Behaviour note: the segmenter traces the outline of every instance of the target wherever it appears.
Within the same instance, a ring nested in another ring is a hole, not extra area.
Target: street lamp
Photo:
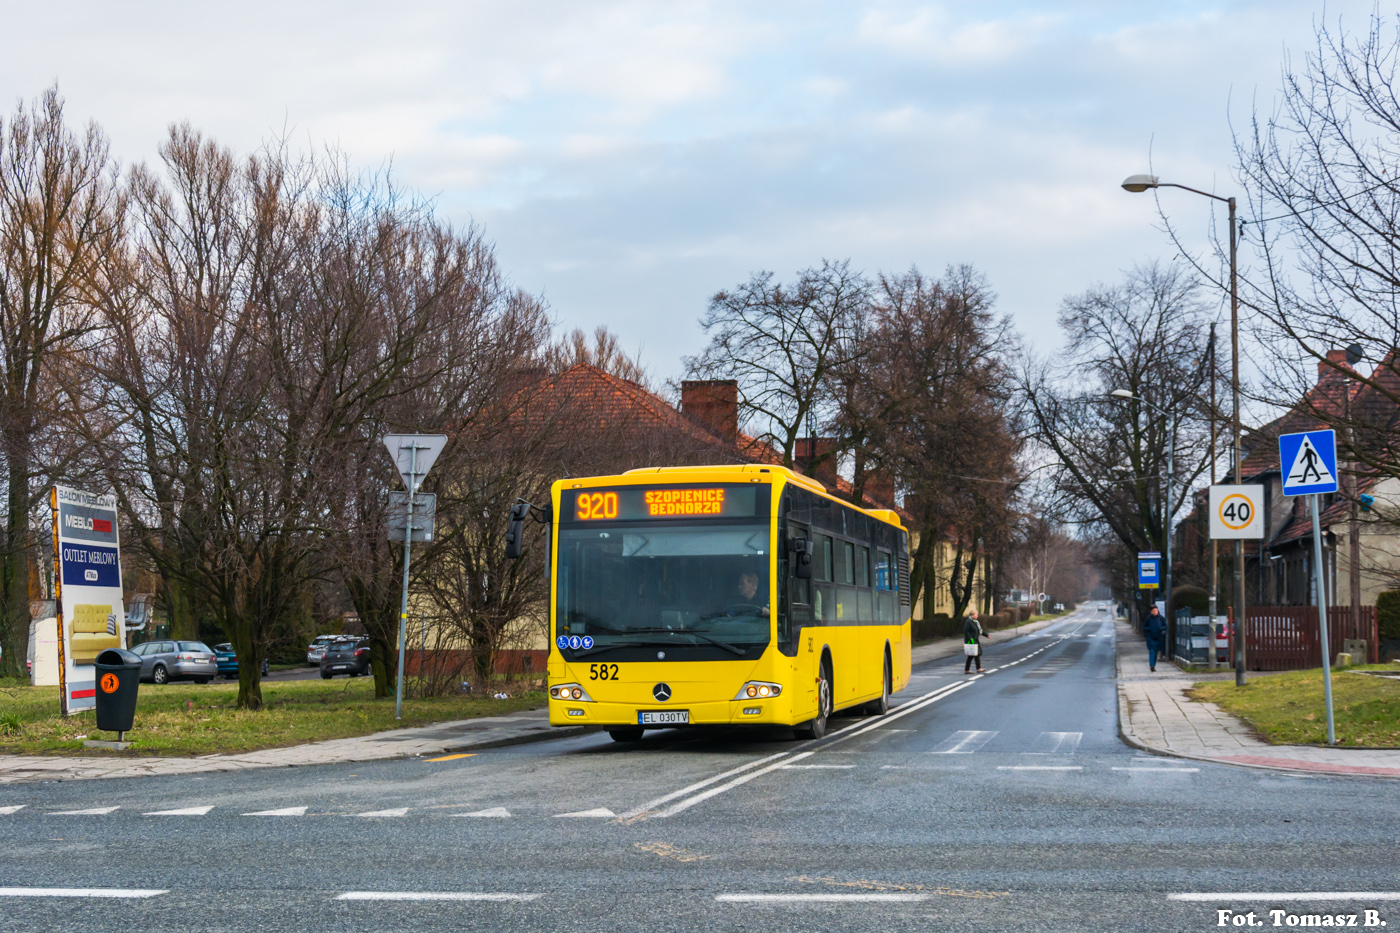
[[[1168,638],[1167,655],[1168,659],[1174,658],[1175,636],[1175,619],[1171,597],[1172,589],[1172,541],[1171,514],[1172,480],[1174,464],[1174,445],[1175,431],[1171,424],[1172,416],[1169,412],[1126,389],[1117,389],[1110,392],[1110,396],[1117,399],[1138,401],[1160,413],[1168,420],[1168,460],[1166,474],[1166,490],[1163,506],[1163,526],[1165,541],[1165,562],[1164,575],[1165,601],[1167,608]]]
[[[1156,175],[1138,174],[1129,177],[1122,182],[1122,187],[1129,192],[1138,193],[1161,187],[1180,188],[1227,204],[1229,213],[1229,244],[1233,414],[1232,419],[1234,479],[1236,483],[1243,483],[1241,459],[1240,361],[1238,327],[1237,250],[1236,198],[1227,198],[1179,184],[1161,182]],[[1245,685],[1245,632],[1246,624],[1243,540],[1236,540],[1234,565],[1235,587],[1235,665],[1237,686]]]

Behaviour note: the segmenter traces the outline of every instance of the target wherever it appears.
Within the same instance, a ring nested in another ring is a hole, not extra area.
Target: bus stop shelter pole
[[[413,526],[413,507],[417,481],[416,464],[417,442],[416,439],[410,449],[409,485],[405,529],[401,608],[399,624],[398,643],[399,648],[396,691],[395,720],[401,719],[402,709],[406,644],[406,622],[408,602],[411,542]]]
[[[1311,496],[1312,529],[1315,557],[1314,578],[1316,582],[1315,591],[1318,604],[1318,616],[1320,628],[1320,639],[1324,677],[1324,687],[1327,727],[1327,740],[1329,745],[1335,745],[1335,735],[1334,712],[1330,666],[1329,635],[1327,621],[1327,606],[1326,577],[1321,537],[1318,493]]]

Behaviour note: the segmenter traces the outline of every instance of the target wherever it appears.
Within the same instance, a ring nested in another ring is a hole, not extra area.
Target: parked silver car
[[[201,684],[209,683],[218,673],[214,652],[204,643],[196,641],[163,641],[157,640],[138,645],[130,649],[141,658],[142,666],[139,679],[162,685],[170,680],[189,679]]]
[[[320,635],[313,639],[307,651],[307,665],[315,667],[319,666],[328,645],[344,637],[339,635]]]

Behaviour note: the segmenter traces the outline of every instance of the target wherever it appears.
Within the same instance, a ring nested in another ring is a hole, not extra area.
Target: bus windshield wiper
[[[624,641],[605,644],[595,644],[593,648],[575,650],[573,653],[575,657],[580,657],[613,648],[628,647],[644,647],[648,643],[636,641]]]
[[[745,654],[745,649],[739,648],[726,642],[718,640],[699,630],[657,628],[641,628],[628,630],[635,633],[681,635],[690,635],[702,639],[707,642],[741,656]]]

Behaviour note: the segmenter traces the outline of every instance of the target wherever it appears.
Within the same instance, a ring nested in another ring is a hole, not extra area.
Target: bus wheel
[[[818,713],[817,717],[795,728],[794,733],[798,739],[820,739],[825,735],[828,721],[833,706],[832,675],[828,661],[823,659],[818,687]]]
[[[631,728],[621,728],[608,730],[609,735],[615,742],[624,743],[639,742],[642,738],[644,733],[644,729],[637,727]]]
[[[883,716],[888,712],[891,692],[892,675],[889,655],[885,654],[884,661],[882,687],[882,693],[880,698],[867,704],[865,710],[868,715]]]

